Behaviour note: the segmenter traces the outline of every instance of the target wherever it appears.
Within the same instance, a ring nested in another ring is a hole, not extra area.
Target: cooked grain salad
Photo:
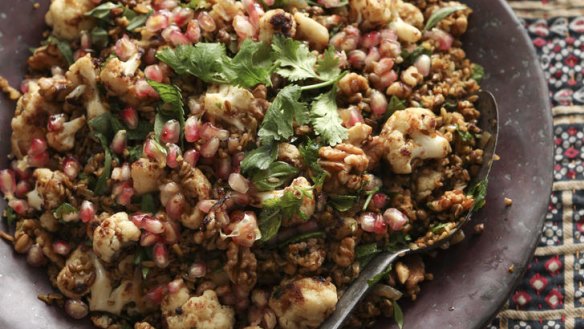
[[[480,114],[474,106],[484,69],[466,59],[459,37],[466,31],[471,9],[457,2],[437,0],[191,0],[52,0],[47,17],[46,41],[32,52],[12,123],[11,168],[0,171],[0,187],[8,203],[4,214],[10,229],[0,234],[33,266],[45,268],[55,290],[38,298],[63,309],[71,318],[90,318],[96,327],[112,329],[317,328],[334,310],[338,299],[375,254],[408,246],[426,246],[447,235],[465,213],[484,204],[485,183],[468,186],[482,163],[481,140],[485,135],[477,125]],[[367,327],[382,317],[392,317],[403,326],[400,298],[416,299],[422,282],[431,279],[420,256],[403,258],[369,283],[376,286],[351,317],[348,327]]]

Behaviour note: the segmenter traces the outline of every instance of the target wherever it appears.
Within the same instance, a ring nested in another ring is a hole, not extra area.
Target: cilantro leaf
[[[269,167],[271,163],[275,161],[277,157],[277,147],[270,145],[264,145],[257,148],[246,154],[245,158],[241,161],[241,171],[245,173],[250,171],[254,169],[265,170]]]
[[[471,78],[473,79],[478,83],[480,83],[483,78],[485,74],[484,66],[483,68],[481,65],[475,63],[471,65],[472,73]]]
[[[392,265],[390,264],[383,272],[379,273],[371,278],[367,281],[369,286],[373,286],[383,279],[383,278],[388,276],[392,269]]]
[[[425,32],[431,29],[439,23],[443,19],[457,11],[466,9],[467,7],[463,5],[457,5],[455,6],[443,7],[433,12],[429,19],[428,20],[424,28]]]
[[[271,75],[274,68],[270,46],[262,42],[254,42],[248,39],[242,43],[239,51],[231,61],[227,63],[225,68],[230,81],[235,84],[248,88],[254,87],[258,84],[264,84],[271,87]]]
[[[224,44],[216,43],[204,43],[200,42],[193,46],[187,45],[182,45],[175,48],[165,48],[157,52],[156,58],[170,66],[177,74],[182,75],[189,74],[195,76],[208,83],[226,83],[225,77],[221,73],[225,64],[226,52]]]
[[[352,208],[357,199],[357,196],[351,195],[329,195],[328,198],[329,203],[330,201],[330,205],[340,212],[344,212]]]
[[[309,49],[304,43],[288,38],[281,36],[275,36],[272,42],[272,48],[275,54],[276,63],[279,68],[277,69],[277,73],[291,81],[295,81],[312,78],[320,79],[314,69],[316,62],[316,57],[311,53]]]
[[[295,215],[300,215],[303,219],[307,216],[300,211],[303,199],[308,192],[308,189],[296,187],[291,189],[287,189],[282,196],[266,200],[263,202],[262,209],[260,213],[259,226],[262,236],[260,241],[269,241],[278,233],[282,220],[289,218]]]
[[[339,66],[339,59],[335,55],[335,49],[331,46],[325,51],[323,56],[317,63],[316,71],[321,79],[326,80],[333,80],[337,78],[341,74],[341,70]]]
[[[404,325],[404,315],[402,310],[397,301],[394,301],[392,302],[393,306],[393,317],[395,321],[399,328],[399,329],[403,329]]]
[[[254,184],[259,191],[266,191],[273,190],[283,185],[288,182],[294,177],[298,174],[299,170],[295,167],[285,162],[279,161],[270,164],[266,170],[261,170],[252,175],[251,179]]]
[[[465,142],[471,142],[474,138],[472,134],[470,132],[461,130],[459,126],[457,124],[456,129],[456,131],[459,135],[460,136],[462,141]]]
[[[154,129],[156,137],[159,138],[164,124],[169,120],[176,119],[180,124],[181,130],[180,128],[181,140],[182,140],[183,131],[185,120],[184,105],[181,92],[177,86],[164,84],[149,80],[148,82],[158,93],[164,105],[159,106],[155,119]]]
[[[315,186],[321,186],[324,182],[327,176],[327,172],[322,168],[318,162],[319,158],[319,153],[320,145],[314,141],[309,139],[307,142],[299,147],[299,151],[303,159],[303,163],[310,169],[311,178]]]
[[[342,121],[337,111],[336,96],[336,88],[332,88],[329,92],[322,94],[316,98],[311,107],[311,122],[315,130],[316,134],[321,136],[325,143],[333,146],[341,142],[349,136],[346,128],[342,126]]]
[[[70,204],[65,202],[58,207],[56,209],[53,213],[53,216],[58,219],[64,219],[69,215],[73,215],[78,213],[78,210]]]
[[[483,207],[484,206],[486,202],[485,198],[486,198],[488,184],[488,180],[486,177],[485,179],[481,181],[476,184],[468,191],[467,195],[469,195],[473,196],[474,200],[474,205],[472,209],[472,211],[476,211]]]
[[[69,65],[73,64],[74,62],[74,58],[73,51],[68,41],[59,39],[54,36],[51,35],[47,40],[48,43],[56,46]]]
[[[300,101],[301,89],[296,85],[289,85],[281,90],[275,98],[266,113],[258,133],[258,135],[262,144],[268,144],[274,141],[279,141],[286,140],[294,135],[294,123],[301,125],[307,123],[308,119],[306,103]]]

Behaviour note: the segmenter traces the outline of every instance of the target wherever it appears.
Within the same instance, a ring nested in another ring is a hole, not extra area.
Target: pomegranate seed
[[[397,80],[397,73],[393,70],[390,71],[382,75],[379,82],[375,87],[379,89],[384,89],[388,87],[390,85]]]
[[[123,122],[125,123],[128,128],[133,129],[137,128],[139,119],[138,118],[138,114],[135,108],[130,106],[125,108],[121,111],[121,117]]]
[[[169,244],[173,244],[177,242],[180,236],[180,228],[178,224],[174,222],[163,222],[164,229],[163,236],[165,242]]]
[[[146,293],[145,297],[157,305],[161,303],[167,293],[168,289],[166,284],[161,285],[155,288]]]
[[[149,48],[145,53],[143,57],[144,63],[147,65],[151,65],[156,63],[157,61],[156,56],[156,52],[157,52],[156,48]]]
[[[200,28],[207,32],[211,32],[215,31],[216,27],[216,24],[213,18],[213,17],[210,16],[208,12],[204,11],[202,11],[198,16],[198,20]]]
[[[397,41],[398,37],[395,31],[391,29],[384,29],[380,31],[380,34],[381,40],[388,41]]]
[[[226,130],[215,127],[213,124],[207,122],[207,123],[203,124],[201,131],[201,138],[205,139],[206,140],[213,138],[217,138],[223,141],[228,139],[229,137],[229,132]]]
[[[127,35],[124,35],[122,38],[118,39],[114,47],[114,53],[118,56],[120,60],[124,61],[124,62],[128,60],[138,52],[137,46],[129,39]]]
[[[197,208],[199,208],[202,212],[207,213],[209,213],[213,207],[217,202],[216,200],[202,200],[197,203]]]
[[[159,143],[152,139],[148,139],[145,143],[143,149],[144,154],[149,158],[154,160],[158,162],[161,167],[166,166],[166,155],[167,157],[166,151]]]
[[[168,291],[170,294],[174,294],[178,292],[184,287],[184,283],[182,279],[177,279],[168,283],[167,287]]]
[[[148,213],[136,213],[131,216],[130,215],[130,219],[137,227],[142,228],[143,226],[144,220],[149,217],[152,217],[152,215]]]
[[[62,169],[66,176],[70,178],[71,179],[75,179],[78,175],[80,171],[81,167],[80,163],[74,158],[70,156],[69,156],[64,159],[63,164],[63,169]]]
[[[151,233],[154,234],[160,234],[164,232],[164,228],[163,224],[159,220],[149,216],[150,217],[146,217],[143,221],[142,226],[146,231]]]
[[[375,208],[377,209],[381,209],[385,207],[387,203],[388,199],[387,195],[383,193],[377,193],[373,196],[372,201],[372,203]]]
[[[116,201],[119,205],[123,205],[126,206],[130,204],[131,204],[131,199],[133,196],[135,192],[132,186],[128,182],[124,182],[114,187],[114,195],[115,194],[117,194]]]
[[[370,67],[376,63],[381,57],[379,50],[377,47],[374,47],[370,49],[365,59],[365,65],[366,67]]]
[[[48,164],[49,160],[49,155],[46,151],[39,154],[31,156],[28,157],[28,164],[32,167],[38,167],[36,168],[44,167]]]
[[[19,199],[12,199],[8,202],[8,206],[12,208],[18,215],[24,216],[28,212],[29,208],[27,201]]]
[[[127,140],[127,134],[126,130],[120,130],[116,132],[116,133],[111,144],[111,148],[114,153],[119,154],[123,154],[126,148]]]
[[[253,26],[248,17],[241,15],[236,15],[233,20],[232,24],[234,29],[240,40],[243,40],[253,38],[257,33],[257,29]]]
[[[17,196],[15,197],[23,198],[25,197],[27,193],[31,191],[31,186],[29,182],[24,180],[22,180],[16,184],[16,187],[14,193]]]
[[[153,255],[154,261],[157,267],[161,268],[165,268],[168,266],[169,262],[169,257],[168,250],[165,244],[159,242],[154,245],[153,250]]]
[[[26,79],[21,82],[20,89],[21,93],[24,94],[28,93],[30,89],[30,85],[29,87],[30,80]]]
[[[374,213],[370,212],[367,212],[360,215],[358,220],[363,231],[378,234],[382,234],[386,232],[386,224],[383,217],[379,214]]]
[[[194,16],[194,12],[193,10],[189,8],[178,7],[173,10],[173,14],[172,18],[174,22],[177,26],[183,26],[187,24]]]
[[[214,157],[218,150],[220,145],[220,141],[218,138],[214,137],[202,145],[200,150],[201,156],[205,158],[209,158]]]
[[[238,152],[232,156],[232,172],[237,173],[241,172],[240,171],[240,169],[241,163],[245,157],[245,153],[243,152]]]
[[[167,154],[166,163],[169,168],[177,168],[178,166],[177,158],[181,155],[181,150],[179,146],[175,144],[168,144],[166,145],[167,149]]]
[[[145,247],[151,246],[157,243],[162,242],[162,238],[158,234],[154,234],[146,231],[147,232],[142,233],[140,240],[140,246]]]
[[[128,163],[124,163],[121,167],[117,167],[113,169],[111,176],[112,179],[116,181],[128,181],[131,177],[131,171],[130,166]]]
[[[229,176],[231,172],[231,158],[222,158],[214,162],[215,175],[219,178],[224,180],[228,179]]]
[[[91,39],[89,35],[86,31],[82,31],[81,33],[80,44],[81,48],[87,50],[89,50],[91,47]]]
[[[436,42],[437,44],[437,48],[442,51],[447,51],[451,48],[453,41],[453,36],[448,33],[442,30],[435,28],[434,28],[430,31],[428,31],[424,33],[424,37],[425,37]]]
[[[357,49],[352,51],[348,54],[348,61],[351,66],[352,67],[356,69],[362,69],[365,65],[365,60],[367,56],[367,54],[362,50]]]
[[[147,20],[145,24],[146,29],[151,32],[157,32],[162,30],[168,27],[170,23],[170,21],[169,17],[162,12],[158,12],[150,16]]]
[[[190,40],[185,36],[177,26],[171,25],[162,31],[161,35],[162,35],[163,39],[169,43],[174,46],[190,44]]]
[[[171,10],[177,7],[178,6],[178,2],[174,0],[156,0],[153,5],[154,8],[156,9]]]
[[[198,43],[201,37],[201,30],[199,24],[197,20],[192,20],[188,23],[185,35],[187,38],[191,43]]]
[[[16,180],[15,175],[13,170],[9,169],[3,169],[5,170],[0,170],[0,189],[5,196],[7,196],[11,195],[15,192],[16,188]]]
[[[162,82],[164,78],[161,70],[159,65],[155,64],[154,65],[150,65],[145,68],[144,73],[146,78],[157,82]]]
[[[423,54],[418,57],[414,63],[414,65],[418,71],[422,76],[426,77],[430,74],[431,64],[431,60],[429,56],[425,54]]]
[[[180,135],[180,125],[178,121],[174,119],[167,121],[163,126],[162,131],[160,137],[161,141],[165,143],[176,143],[179,141]]]
[[[172,219],[179,220],[184,212],[185,210],[186,205],[186,201],[182,193],[178,193],[171,197],[168,201],[165,208],[166,210],[167,215]]]
[[[370,97],[370,106],[371,110],[374,115],[374,116],[379,117],[383,116],[387,110],[388,102],[386,96],[382,93],[376,90],[372,89],[372,91]]]
[[[249,189],[249,182],[241,174],[237,173],[233,173],[229,175],[229,177],[228,182],[230,187],[235,191],[245,194]]]
[[[188,163],[193,167],[195,167],[200,157],[200,153],[196,150],[195,149],[191,149],[187,151],[186,151],[183,157],[186,162]]]
[[[202,116],[204,111],[203,112],[203,107],[202,107],[200,102],[199,102],[198,98],[192,97],[190,97],[188,102],[188,106],[191,114],[193,115]]]
[[[348,128],[349,127],[353,127],[355,124],[364,122],[364,120],[361,113],[358,109],[354,108],[351,108],[349,111],[349,119],[347,123]]]
[[[254,28],[257,29],[259,28],[259,21],[260,19],[265,13],[263,9],[258,3],[253,0],[242,0],[242,3],[249,17],[249,19]]]
[[[392,231],[401,231],[408,222],[409,220],[407,216],[397,209],[395,208],[390,208],[384,211],[383,217],[385,221],[390,227]]]
[[[81,205],[79,211],[79,217],[83,223],[87,223],[91,221],[95,218],[96,210],[94,205],[91,201],[85,200],[81,203]]]
[[[31,141],[30,149],[28,151],[28,155],[31,156],[39,155],[43,153],[47,150],[47,144],[45,140],[38,138],[33,138]]]
[[[71,248],[70,244],[64,241],[60,240],[58,241],[57,241],[52,244],[52,248],[55,253],[63,256],[67,255],[71,252]]]
[[[141,98],[159,98],[159,96],[155,89],[151,87],[147,81],[143,79],[136,81],[135,89],[137,96]]]
[[[42,249],[38,244],[34,244],[29,250],[27,254],[27,263],[32,266],[37,267],[39,267],[45,265],[47,260],[46,259],[43,253]]]
[[[185,138],[187,142],[195,142],[201,138],[201,134],[202,126],[200,120],[195,116],[191,116],[186,120],[184,130]]]
[[[368,49],[372,47],[375,47],[379,45],[381,40],[381,33],[378,31],[372,31],[362,36],[360,40],[360,44],[362,48]]]
[[[207,271],[207,267],[205,263],[193,263],[189,269],[188,276],[189,279],[194,281],[195,279],[204,277],[205,276]]]

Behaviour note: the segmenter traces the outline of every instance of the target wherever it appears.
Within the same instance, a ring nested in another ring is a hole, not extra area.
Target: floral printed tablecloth
[[[536,49],[548,82],[554,122],[555,154],[554,180],[553,190],[542,235],[534,257],[519,285],[504,308],[487,329],[584,329],[584,130],[584,0],[551,0],[513,1],[509,0],[510,4],[521,19]]]

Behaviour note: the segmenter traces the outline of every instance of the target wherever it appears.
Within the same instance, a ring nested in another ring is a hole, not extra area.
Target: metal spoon
[[[336,309],[330,317],[321,325],[320,329],[333,329],[340,328],[349,315],[358,304],[360,300],[364,297],[371,287],[368,283],[368,280],[385,271],[389,265],[393,263],[398,257],[416,253],[425,253],[445,242],[468,222],[473,212],[471,210],[457,225],[448,235],[430,246],[416,249],[410,248],[406,248],[396,251],[386,251],[379,254],[372,259],[363,270],[360,275],[344,293],[336,306]],[[498,111],[495,99],[491,93],[487,91],[479,91],[479,99],[476,106],[481,114],[479,126],[484,131],[490,133],[490,137],[484,146],[484,162],[478,174],[473,179],[469,186],[486,179],[490,171],[497,142],[498,132]]]

